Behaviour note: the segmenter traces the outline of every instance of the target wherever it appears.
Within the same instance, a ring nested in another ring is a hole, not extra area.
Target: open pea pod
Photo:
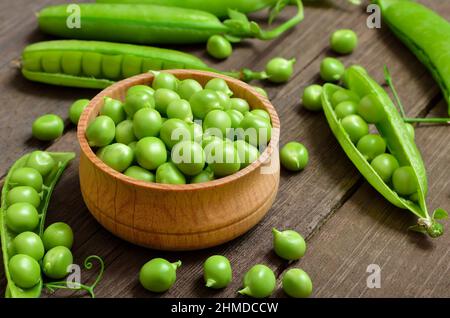
[[[414,1],[408,0],[371,0],[380,6],[383,19],[392,31],[417,57],[430,71],[440,86],[449,107],[449,115],[450,113],[450,22],[443,18],[437,13],[423,5]]]
[[[342,126],[334,111],[331,101],[331,95],[341,87],[331,84],[325,84],[322,97],[322,101],[324,112],[330,127],[346,154],[369,183],[390,202],[400,208],[409,210],[419,218],[417,226],[411,229],[421,232],[427,232],[432,238],[443,234],[443,226],[428,214],[426,203],[426,196],[428,190],[426,172],[421,155],[409,133],[402,118],[388,95],[381,86],[363,71],[356,68],[349,68],[348,73],[348,88],[362,98],[369,94],[373,94],[382,106],[383,113],[382,120],[375,125],[380,134],[386,141],[387,146],[391,154],[395,156],[401,166],[409,166],[413,169],[418,193],[418,203],[399,196],[389,185],[385,183],[353,143]]]
[[[9,261],[12,256],[9,247],[16,234],[9,230],[5,223],[5,216],[7,207],[6,200],[7,194],[11,188],[10,179],[13,172],[19,168],[25,167],[30,154],[27,154],[16,161],[10,169],[4,183],[1,196],[0,220],[1,238],[1,242],[3,257],[5,274],[7,281],[7,285],[5,297],[10,298],[36,298],[40,296],[43,285],[42,278],[34,287],[27,289],[23,289],[17,286],[12,279],[9,270]],[[61,152],[48,152],[55,162],[55,166],[43,180],[43,189],[41,193],[41,203],[38,208],[39,216],[39,224],[35,231],[38,235],[42,236],[44,229],[46,213],[52,192],[56,184],[67,165],[76,155],[70,152],[65,153]]]

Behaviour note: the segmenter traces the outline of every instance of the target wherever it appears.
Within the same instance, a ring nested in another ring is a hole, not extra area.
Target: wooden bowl
[[[273,128],[272,138],[266,150],[261,154],[260,159],[235,174],[209,182],[197,184],[177,185],[150,183],[130,178],[112,169],[99,159],[88,144],[85,135],[86,127],[98,114],[105,96],[123,100],[128,87],[140,84],[151,84],[154,76],[150,73],[141,74],[119,82],[105,89],[92,100],[80,118],[77,135],[81,149],[79,171],[81,191],[86,205],[98,222],[115,235],[137,245],[164,250],[191,250],[211,247],[231,240],[246,232],[260,221],[272,206],[278,190],[280,169],[278,154],[278,144],[280,123],[275,109],[267,99],[259,94],[250,86],[236,79],[208,72],[189,70],[173,70],[169,72],[181,79],[193,78],[203,85],[212,78],[221,78],[225,80],[236,97],[245,98],[253,108],[267,109],[271,117]],[[265,167],[270,160],[271,169]]]

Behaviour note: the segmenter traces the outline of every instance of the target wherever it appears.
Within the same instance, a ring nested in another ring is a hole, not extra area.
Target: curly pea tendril
[[[93,268],[93,264],[92,260],[96,260],[100,265],[100,269],[98,274],[94,282],[90,285],[85,285],[80,283],[74,282],[61,281],[45,283],[44,286],[46,288],[52,293],[56,291],[56,289],[82,290],[86,291],[92,297],[90,298],[95,298],[94,290],[100,281],[102,279],[105,267],[103,259],[99,256],[95,255],[89,255],[84,261],[84,265],[85,269],[89,270]]]

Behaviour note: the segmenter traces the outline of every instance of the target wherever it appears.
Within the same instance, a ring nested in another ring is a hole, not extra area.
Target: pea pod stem
[[[385,64],[384,69],[384,73],[385,79],[393,94],[397,104],[402,117],[405,122],[410,123],[425,123],[436,124],[434,123],[450,124],[450,118],[408,118],[406,115],[403,105],[393,82],[392,77],[387,66]]]

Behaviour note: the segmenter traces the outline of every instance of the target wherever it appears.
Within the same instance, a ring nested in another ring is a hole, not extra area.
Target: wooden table
[[[140,286],[137,278],[140,267],[152,257],[163,257],[174,261],[180,259],[183,263],[175,286],[160,297],[235,297],[244,273],[255,263],[265,263],[275,271],[279,283],[282,275],[288,268],[301,267],[309,273],[314,283],[314,297],[450,297],[450,234],[434,240],[406,230],[416,220],[411,214],[396,208],[381,197],[361,176],[341,149],[331,132],[322,113],[311,113],[301,108],[300,97],[304,87],[318,81],[319,62],[329,54],[328,41],[331,32],[339,28],[352,28],[358,33],[360,42],[356,52],[341,59],[347,64],[362,64],[379,82],[383,82],[383,65],[388,65],[409,116],[447,116],[447,107],[437,86],[428,72],[385,26],[380,29],[369,29],[366,25],[366,7],[349,7],[344,0],[331,0],[322,5],[306,6],[305,20],[294,30],[271,42],[249,41],[235,47],[235,52],[226,62],[216,63],[206,56],[203,46],[185,48],[224,70],[245,67],[261,70],[269,59],[276,56],[295,57],[297,61],[294,78],[285,85],[264,85],[279,113],[282,125],[281,144],[294,140],[304,143],[310,152],[310,163],[302,173],[283,172],[277,201],[262,222],[248,233],[227,244],[206,250],[191,252],[169,253],[137,247],[115,237],[100,226],[89,213],[81,197],[78,176],[78,160],[74,161],[62,177],[51,200],[47,223],[63,221],[71,225],[75,232],[74,257],[79,265],[87,255],[96,254],[104,258],[107,268],[103,279],[96,291],[98,297],[155,297]],[[30,82],[23,78],[15,65],[23,49],[27,44],[47,39],[38,29],[34,13],[44,6],[64,1],[48,0],[5,0],[0,3],[0,133],[0,175],[4,178],[10,165],[19,157],[35,149],[46,149],[54,151],[79,151],[74,127],[69,124],[67,113],[70,104],[77,98],[92,98],[98,91],[69,88],[62,88]],[[426,163],[430,188],[428,202],[430,210],[439,207],[450,210],[450,126],[423,127],[416,128],[416,140]],[[272,252],[272,227],[297,230],[308,239],[308,251],[304,258],[292,264],[285,263]],[[234,281],[223,291],[211,291],[202,285],[202,262],[211,254],[222,254],[230,258],[234,271]],[[62,115],[66,124],[65,135],[52,143],[39,142],[31,137],[31,124],[36,117],[46,113]],[[381,267],[381,288],[368,288],[366,281],[370,274],[366,271],[371,263]],[[420,0],[436,10],[450,21],[450,6],[446,1]],[[82,281],[92,280],[96,273],[84,271]],[[0,283],[3,294],[5,283],[3,274]],[[293,15],[295,9],[291,8],[283,16]],[[58,292],[55,296],[76,295]],[[273,296],[284,296],[279,289]]]

